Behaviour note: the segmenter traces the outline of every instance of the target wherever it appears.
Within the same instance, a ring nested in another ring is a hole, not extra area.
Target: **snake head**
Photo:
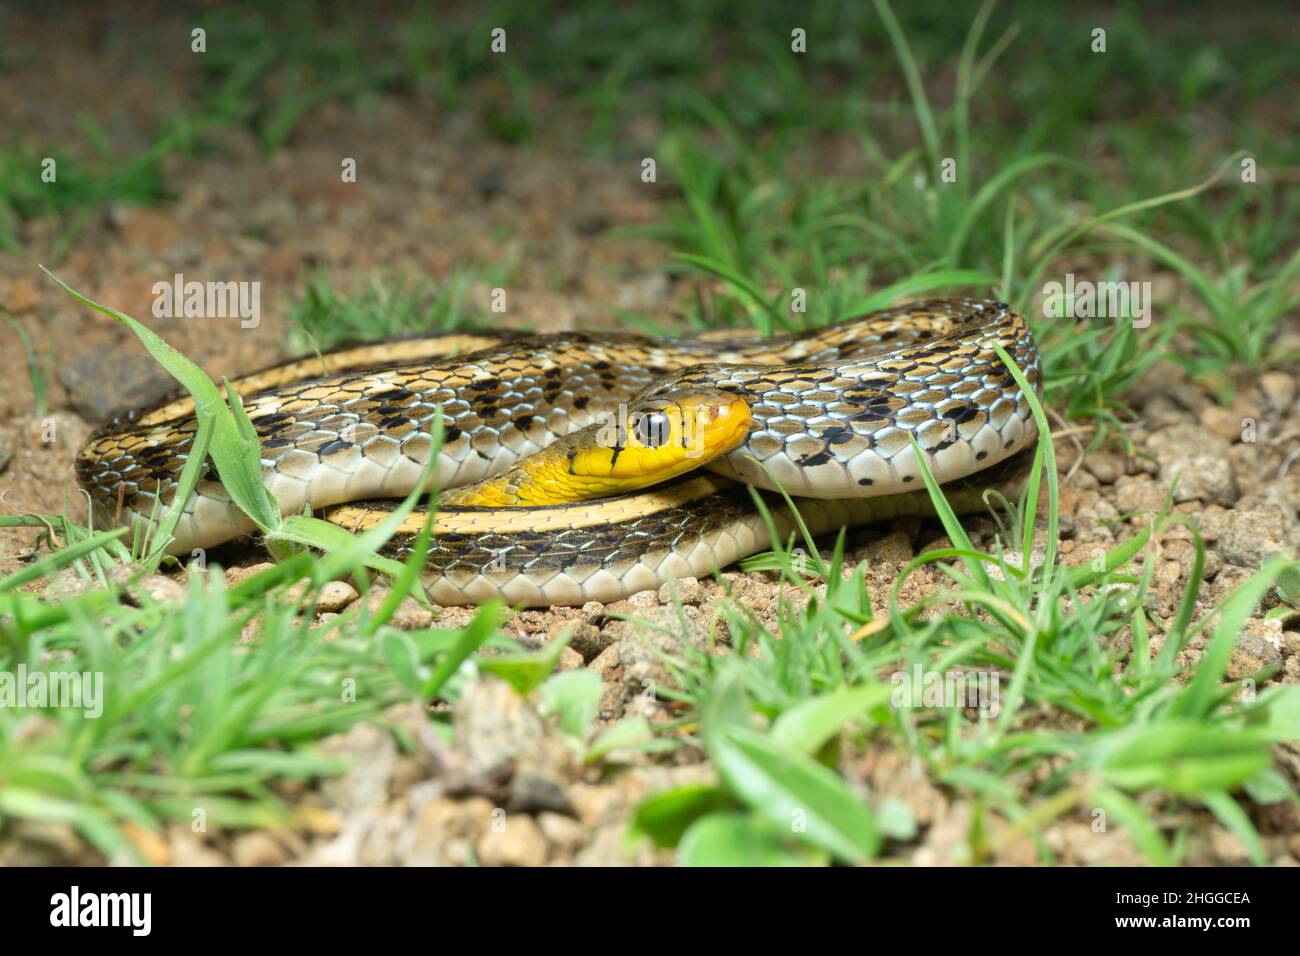
[[[748,434],[752,420],[750,405],[740,396],[724,391],[691,389],[667,392],[648,399],[634,401],[621,408],[611,421],[598,425],[575,446],[572,459],[574,473],[629,482],[628,487],[644,487],[695,469],[736,447]]]
[[[442,493],[441,508],[542,506],[604,498],[655,485],[695,469],[738,446],[748,435],[752,419],[749,404],[737,394],[694,388],[631,402],[606,419],[558,440],[542,450],[518,462],[500,475]]]

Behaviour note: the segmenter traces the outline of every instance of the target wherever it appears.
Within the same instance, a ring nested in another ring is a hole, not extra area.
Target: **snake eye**
[[[669,442],[671,431],[671,423],[668,416],[664,411],[643,413],[636,416],[633,422],[633,432],[639,443],[648,448],[657,448]]]

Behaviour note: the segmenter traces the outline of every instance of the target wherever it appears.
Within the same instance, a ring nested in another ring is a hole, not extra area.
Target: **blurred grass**
[[[281,148],[323,103],[338,102],[366,112],[384,95],[403,95],[430,109],[470,113],[483,133],[518,146],[549,137],[619,161],[654,154],[681,200],[650,233],[714,273],[741,279],[753,295],[708,301],[707,326],[757,320],[763,329],[842,318],[871,286],[889,286],[947,269],[1000,276],[997,294],[1028,310],[1043,278],[1070,262],[1120,255],[1144,270],[1173,270],[1187,282],[1197,301],[1164,303],[1151,343],[1162,355],[1174,328],[1185,331],[1173,358],[1228,400],[1242,375],[1294,360],[1269,349],[1300,293],[1289,255],[1300,216],[1300,199],[1283,185],[1300,164],[1300,138],[1275,136],[1275,122],[1293,107],[1296,90],[1272,11],[1233,21],[1231,28],[1206,32],[1193,17],[1126,6],[1103,16],[1025,2],[987,3],[958,15],[942,2],[813,5],[796,13],[773,1],[749,5],[739,20],[721,0],[614,9],[590,0],[550,12],[513,0],[483,5],[391,7],[372,15],[343,4],[294,2],[205,11],[195,21],[207,31],[207,48],[190,72],[188,101],[134,157],[115,154],[95,120],[84,117],[80,159],[61,158],[58,184],[39,182],[39,157],[30,144],[0,153],[0,248],[21,249],[24,222],[49,216],[59,222],[55,262],[103,202],[163,202],[162,158],[222,148],[223,129],[244,127],[268,153]],[[1121,404],[1116,385],[1134,385],[1143,370],[1123,343],[1078,347],[1073,326],[1039,322],[1051,383],[1067,381],[1071,414],[1100,420],[1102,438],[1113,431]],[[1200,182],[1227,156],[1263,147],[1257,184],[1222,182],[1193,201],[1141,207],[1097,236],[1079,233],[1062,246],[1062,230]],[[792,317],[774,300],[796,288],[813,291],[808,316]],[[791,30],[806,31],[806,53],[791,53]],[[491,51],[491,30],[506,30],[507,52]],[[1106,52],[1092,52],[1092,29],[1106,29]],[[940,175],[945,163],[955,164],[951,183]]]
[[[293,352],[324,351],[350,343],[379,340],[417,333],[434,334],[472,326],[476,319],[467,307],[470,290],[477,282],[497,287],[504,283],[506,271],[500,268],[486,269],[462,267],[440,284],[408,276],[372,276],[359,292],[349,294],[338,288],[333,277],[322,269],[306,279],[302,296],[291,301],[289,317],[293,327],[289,342]]]

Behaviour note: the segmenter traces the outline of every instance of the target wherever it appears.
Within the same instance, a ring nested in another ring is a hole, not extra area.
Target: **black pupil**
[[[668,417],[662,413],[642,414],[637,420],[635,426],[635,433],[638,440],[642,445],[653,448],[661,446],[668,440],[670,427]]]

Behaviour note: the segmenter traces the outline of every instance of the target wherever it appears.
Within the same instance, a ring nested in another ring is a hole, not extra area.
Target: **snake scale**
[[[812,532],[929,510],[911,438],[959,511],[978,508],[980,489],[1017,480],[1009,459],[1034,443],[1036,431],[1026,398],[992,348],[1000,342],[1036,388],[1040,370],[1033,339],[1023,319],[1002,302],[945,298],[892,308],[812,331],[768,338],[726,333],[670,339],[623,333],[451,334],[358,347],[285,364],[233,381],[259,437],[265,485],[286,514],[309,508],[354,531],[384,519],[392,504],[372,499],[406,496],[418,482],[433,448],[431,432],[438,408],[445,427],[432,478],[443,492],[423,576],[435,604],[473,604],[498,596],[521,607],[606,602],[683,575],[702,575],[772,545],[747,484],[767,496],[779,535],[796,526],[776,490],[798,496],[799,513]],[[197,427],[192,401],[185,397],[117,419],[94,433],[76,458],[77,477],[92,501],[97,524],[149,524],[171,503]],[[174,532],[173,554],[214,546],[252,530],[209,465]],[[417,508],[385,548],[404,557],[425,519]]]

